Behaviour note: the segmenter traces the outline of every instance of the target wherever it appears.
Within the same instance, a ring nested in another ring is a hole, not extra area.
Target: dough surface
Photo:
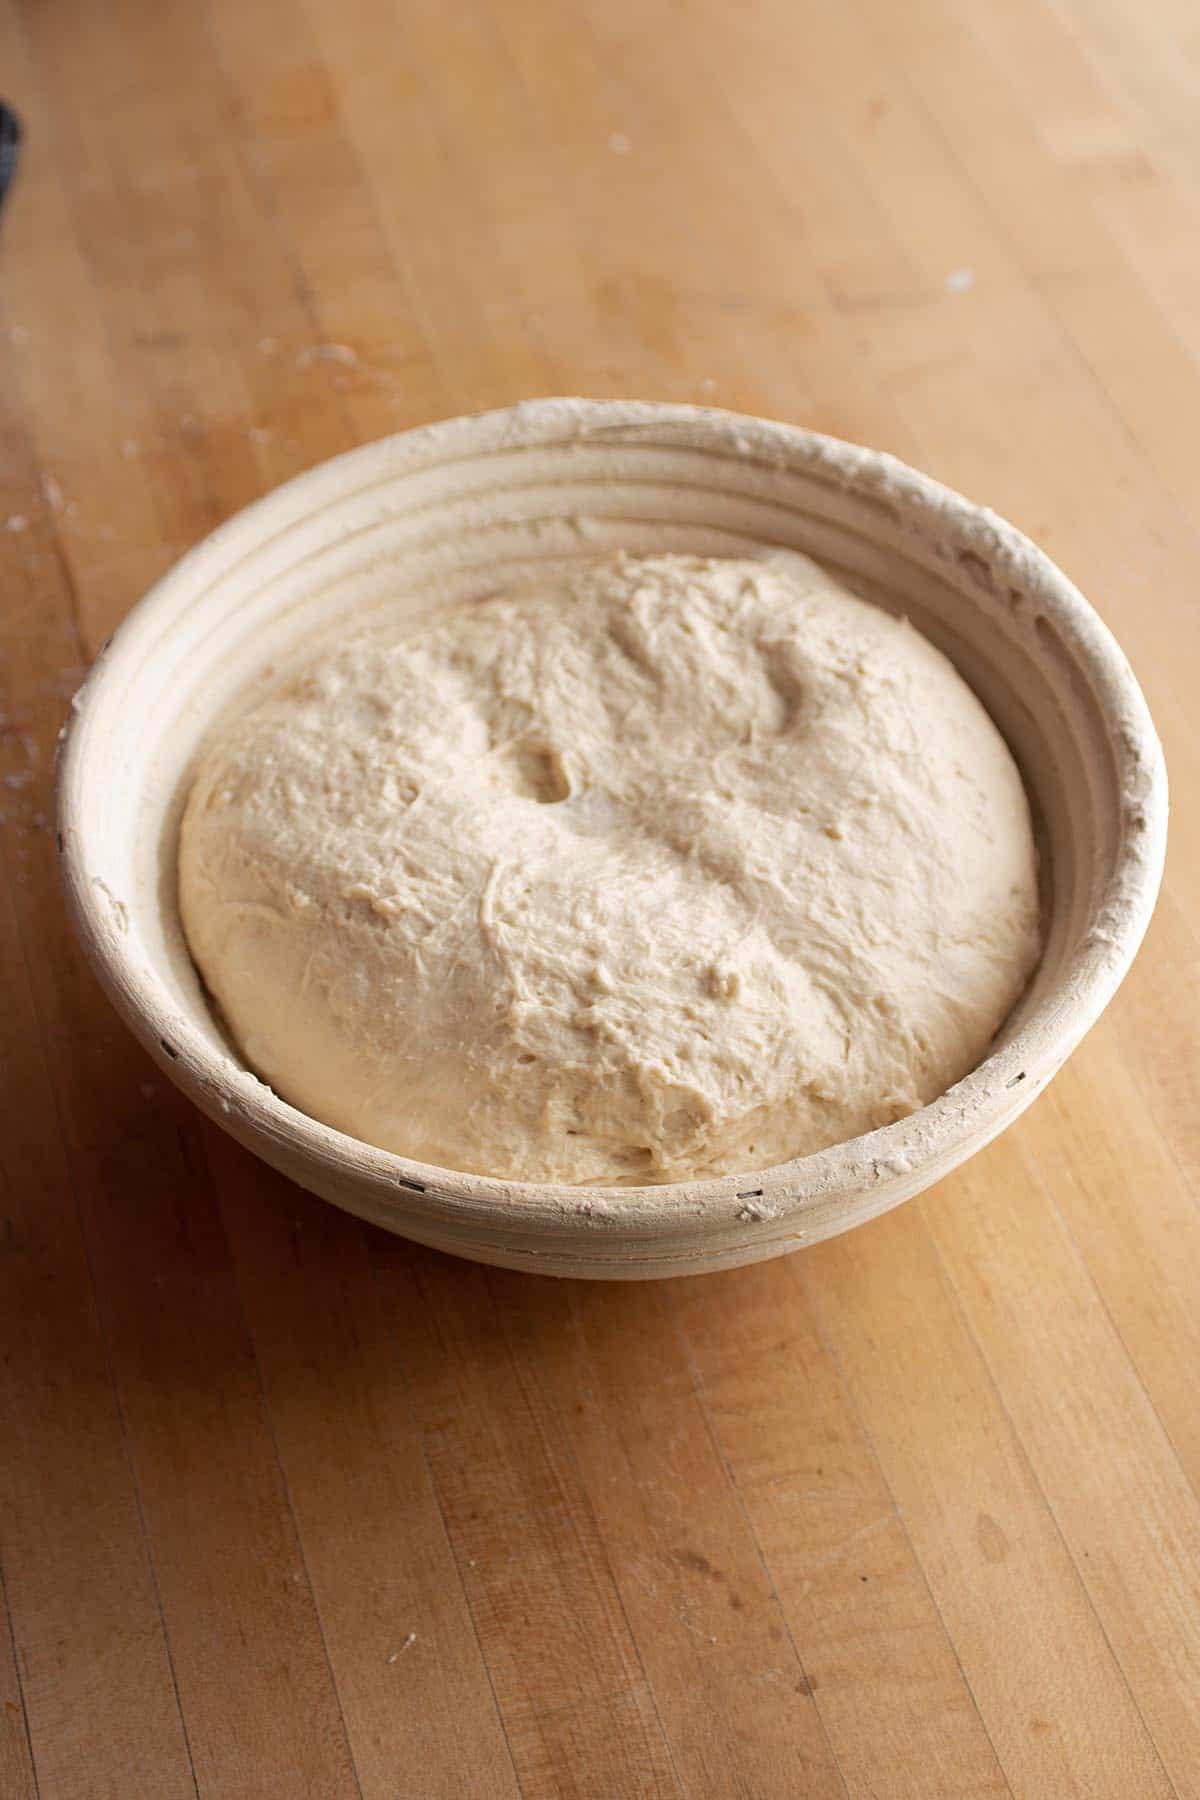
[[[343,1132],[431,1164],[522,1180],[635,1186],[765,1167],[868,1131],[930,1101],[975,1066],[1029,978],[1039,951],[1036,857],[1026,797],[1010,753],[982,706],[945,658],[914,629],[851,595],[804,557],[775,552],[761,560],[618,556],[438,615],[435,621],[344,642],[288,678],[215,735],[204,751],[182,823],[179,896],[190,950],[250,1066],[288,1101]]]

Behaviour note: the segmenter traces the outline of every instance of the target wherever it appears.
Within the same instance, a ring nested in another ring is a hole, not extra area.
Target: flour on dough
[[[183,821],[179,891],[190,950],[248,1062],[280,1095],[334,1128],[430,1164],[528,1181],[624,1186],[762,1168],[855,1136],[921,1107],[974,1067],[1029,978],[1039,950],[1036,856],[1023,786],[1001,735],[949,662],[913,628],[853,596],[804,557],[776,553],[760,560],[617,556],[390,634],[384,628],[334,647],[220,731],[205,749]]]

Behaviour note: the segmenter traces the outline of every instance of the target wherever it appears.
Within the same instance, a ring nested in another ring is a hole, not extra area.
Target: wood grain
[[[1200,1444],[1193,1382],[1200,1337],[1200,1119],[1193,1086],[1200,849],[1195,810],[1200,492],[1191,440],[1200,391],[1200,27],[1183,0],[984,0],[721,5],[394,0],[0,3],[0,71],[28,129],[23,168],[0,225],[0,777],[0,1076],[7,1106],[0,1142],[0,1790],[13,1796],[326,1795],[1200,1794]],[[96,992],[64,925],[48,826],[54,737],[81,669],[141,589],[187,545],[274,482],[357,441],[437,416],[557,390],[729,403],[888,446],[1017,519],[1081,581],[1129,648],[1164,733],[1178,797],[1167,889],[1144,952],[1120,999],[1047,1096],[999,1143],[917,1204],[788,1262],[665,1286],[616,1290],[486,1273],[384,1239],[260,1169],[163,1088]]]

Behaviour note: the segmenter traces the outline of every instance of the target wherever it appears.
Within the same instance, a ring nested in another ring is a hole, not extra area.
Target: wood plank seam
[[[315,342],[324,342],[326,336],[321,325],[319,301],[305,273],[303,264],[289,236],[282,228],[282,216],[274,186],[266,170],[258,167],[245,154],[245,147],[239,143],[239,155],[251,183],[263,197],[285,259],[292,270],[298,296],[317,334]],[[402,262],[395,255],[390,237],[371,197],[370,208],[373,218],[377,220],[381,240],[386,246],[391,267],[415,317],[424,324],[422,310]],[[234,94],[218,31],[213,21],[209,1],[201,10],[204,28],[213,45],[215,57],[225,77],[229,91]],[[445,392],[452,393],[451,374],[443,368],[436,347],[436,333],[427,338],[433,363],[440,374]],[[356,167],[361,167],[357,144],[347,130],[343,135]],[[341,410],[346,413],[344,398],[335,380]],[[336,377],[336,367],[330,367],[331,380]],[[350,442],[360,441],[357,434],[351,433]],[[239,116],[247,118],[239,102]],[[250,126],[251,134],[257,139],[260,135]]]
[[[248,187],[257,197],[285,265],[291,272],[295,297],[312,330],[312,349],[316,350],[328,339],[321,320],[319,302],[285,229],[277,194],[269,175],[261,163],[248,153],[247,140],[259,140],[232,80],[208,5],[203,5],[197,15],[212,49],[214,61],[221,72],[227,94],[240,129],[232,135],[239,163]],[[348,445],[360,441],[354,430],[349,408],[337,378],[337,364],[330,364],[329,373],[336,408],[346,428]]]
[[[40,1800],[40,1787],[36,1759],[34,1755],[20,1656],[16,1641],[3,1563],[0,1559],[0,1597],[3,1601],[5,1622],[17,1688],[29,1772],[33,1785],[35,1800]]]
[[[978,1355],[989,1386],[1012,1434],[1013,1442],[1075,1573],[1080,1587],[1142,1727],[1148,1744],[1167,1784],[1177,1796],[1179,1790],[1164,1762],[1159,1748],[1132,1687],[1122,1660],[1116,1651],[1075,1552],[1061,1525],[1057,1512],[1047,1493],[1033,1460],[1017,1427],[988,1357],[934,1233],[928,1231],[922,1217],[922,1228],[940,1270],[953,1306]]]
[[[891,1498],[892,1510],[907,1543],[914,1568],[918,1571],[930,1605],[942,1628],[964,1687],[1010,1796],[1014,1793],[1008,1774],[988,1726],[959,1650],[932,1587],[928,1573],[919,1555],[906,1518],[888,1479],[872,1435],[855,1399],[840,1358],[827,1330],[818,1307],[812,1304],[809,1277],[802,1266],[795,1269],[795,1279],[805,1296],[817,1334],[837,1374],[845,1407],[856,1425],[868,1450],[881,1483]]]
[[[151,1587],[163,1635],[166,1659],[194,1790],[199,1800],[199,1784],[186,1714],[183,1706],[176,1666],[165,1614],[159,1580],[145,1515],[144,1502],[132,1455],[125,1411],[112,1361],[105,1321],[101,1310],[100,1317],[102,1339],[104,1343],[123,1447],[129,1472],[140,1530],[142,1535]],[[84,1257],[91,1277],[95,1282],[90,1251],[84,1231]]]
[[[469,1587],[464,1574],[461,1555],[451,1532],[425,1440],[425,1434],[414,1416],[413,1423],[414,1433],[420,1446],[422,1459],[430,1491],[434,1499],[444,1536],[455,1566],[466,1612],[469,1619],[511,1765],[514,1781],[520,1794],[524,1796],[526,1792],[517,1763],[503,1711],[499,1699],[490,1663],[485,1651]],[[382,1291],[374,1261],[370,1254],[370,1238],[373,1228],[361,1222],[358,1229],[368,1248],[368,1278],[382,1300]],[[407,1373],[400,1362],[407,1392],[411,1386]]]
[[[563,1453],[575,1473],[583,1501],[592,1524],[615,1601],[626,1629],[634,1658],[654,1710],[654,1715],[679,1792],[686,1796],[686,1788],[681,1778],[671,1738],[662,1715],[660,1703],[648,1673],[606,1543],[572,1445],[568,1435],[563,1433]],[[506,1338],[514,1352],[513,1362],[528,1410],[549,1462],[553,1462],[553,1450],[537,1407],[531,1404],[527,1390],[524,1359],[516,1353],[505,1317],[504,1324]],[[495,1301],[490,1269],[484,1277]],[[582,1554],[584,1547],[576,1529],[574,1536]]]
[[[1095,1298],[1116,1340],[1121,1346],[1142,1395],[1158,1429],[1170,1450],[1172,1458],[1183,1480],[1200,1504],[1200,1487],[1182,1455],[1168,1426],[1148,1389],[1137,1355],[1130,1346],[1115,1317],[1103,1290],[1095,1275],[1070,1221],[1057,1200],[1052,1195],[1051,1204]],[[1170,1160],[1178,1166],[1173,1154]],[[1190,1186],[1180,1172],[1186,1186]],[[1197,1202],[1200,1210],[1200,1197]]]
[[[105,1363],[105,1372],[111,1389],[125,1463],[129,1476],[147,1570],[163,1638],[164,1650],[194,1790],[198,1797],[199,1789],[162,1602],[155,1563],[146,1523],[142,1496],[131,1452],[127,1422],[115,1374],[104,1311],[100,1301],[97,1279],[76,1185],[71,1167],[73,1148],[66,1126],[52,1070],[47,1063],[48,1080],[56,1111],[59,1134],[66,1150],[69,1180],[81,1245],[81,1252],[91,1291]],[[31,1004],[36,1014],[38,1003],[29,963],[28,946],[18,917],[17,932],[28,971]],[[14,1651],[20,1681],[20,1662],[14,1639]],[[13,1627],[8,1613],[10,1633]]]
[[[689,1342],[673,1300],[669,1302],[674,1329],[692,1379],[698,1402],[712,1446],[726,1474],[727,1480],[782,1624],[785,1637],[809,1690],[809,1696],[816,1712],[831,1760],[849,1800],[850,1788],[834,1746],[822,1708],[796,1639],[788,1611],[783,1605],[758,1533],[750,1516],[734,1471],[716,1428],[700,1374]]]
[[[73,1169],[75,1149],[68,1131],[52,1068],[47,1064],[48,1082],[53,1098],[60,1137],[65,1149],[69,1180],[84,1262],[92,1295],[105,1362],[105,1372],[111,1389],[123,1454],[129,1477],[149,1580],[163,1637],[164,1650],[194,1790],[199,1800],[199,1786],[162,1599],[159,1581],[145,1515],[143,1497],[131,1449],[128,1424],[116,1374],[105,1314]],[[17,929],[28,971],[31,1004],[37,1014],[38,1002],[23,930],[18,917]]]
[[[237,1265],[230,1246],[218,1202],[217,1211],[228,1254],[234,1287],[238,1294],[244,1326],[253,1356],[254,1376],[265,1422],[305,1582],[310,1596],[330,1685],[335,1699],[352,1775],[361,1800],[363,1789],[337,1678],[330,1652],[320,1605],[312,1577],[287,1473],[279,1447],[276,1425],[271,1412],[251,1320],[248,1314],[237,1272]]]
[[[558,1494],[562,1498],[562,1488],[555,1465],[557,1459],[544,1431],[538,1410],[522,1377],[520,1356],[513,1353],[506,1319],[500,1314],[505,1342],[510,1350],[512,1366],[516,1376],[516,1390],[525,1413],[545,1453],[546,1465],[553,1477]],[[579,1701],[569,1701],[550,1707],[544,1707],[530,1694],[532,1716],[539,1730],[552,1720],[565,1720],[578,1716],[582,1705]],[[427,1286],[422,1268],[418,1266],[412,1273],[416,1288],[431,1316],[444,1353],[451,1353],[443,1336],[439,1310]],[[670,1741],[662,1722],[656,1697],[643,1669],[644,1686],[678,1791],[685,1791],[679,1782]],[[583,1711],[601,1706],[629,1693],[628,1685],[618,1689],[589,1696],[582,1704]],[[568,1505],[560,1509],[570,1521],[571,1536],[584,1564],[591,1562]],[[615,1580],[611,1580],[611,1570],[598,1529],[597,1542],[610,1576],[613,1600],[628,1625],[628,1618]],[[589,1517],[596,1524],[590,1501],[585,1492],[582,1496]],[[564,1444],[561,1454],[573,1465],[574,1461],[569,1444]],[[640,1652],[631,1636],[631,1646],[640,1665]],[[437,1492],[437,1473],[430,1463],[430,1472]],[[479,1273],[485,1284],[491,1272],[483,1268]]]
[[[1005,247],[1056,328],[1062,352],[1071,357],[1102,404],[1114,432],[1123,438],[1138,461],[1154,454],[1154,445],[1145,442],[1120,405],[1100,363],[1086,350],[1053,294],[1053,285],[1039,276],[1024,254],[1017,236],[1003,224],[985,193],[960,161],[958,165],[962,180],[988,218],[992,230]],[[1200,523],[1187,502],[1156,466],[1154,478],[1164,500],[1183,528],[1200,549]],[[1148,309],[1157,315],[1161,329],[1189,362],[1196,359],[1159,303],[1135,276],[1135,283]],[[1119,249],[1088,201],[1084,200],[1097,232],[1110,245],[1114,261],[1120,261]],[[928,126],[950,155],[953,145],[926,108],[916,103]]]

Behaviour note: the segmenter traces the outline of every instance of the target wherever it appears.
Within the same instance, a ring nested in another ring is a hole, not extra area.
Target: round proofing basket
[[[545,400],[413,431],[339,456],[243,511],[187,555],[131,613],[102,654],[74,702],[61,760],[59,838],[68,901],[85,947],[116,1006],[173,1081],[237,1140],[305,1187],[391,1231],[482,1261],[558,1274],[635,1279],[727,1267],[785,1252],[865,1221],[927,1187],[1002,1130],[1045,1085],[1112,997],[1141,940],[1157,894],[1166,837],[1166,783],[1160,747],[1137,684],[1112,636],[1061,572],[1012,526],[887,456],[788,426],[704,409],[644,403]],[[745,555],[773,546],[802,549],[863,596],[908,617],[948,655],[984,701],[1017,756],[1033,803],[1043,854],[1047,935],[1040,969],[993,1051],[966,1079],[919,1113],[870,1135],[776,1167],[715,1180],[619,1190],[542,1186],[464,1175],[379,1151],[320,1124],[276,1096],[242,1064],[214,1017],[180,934],[174,864],[180,815],[200,741],[250,681],[305,646],[405,603],[414,617],[613,549]]]

